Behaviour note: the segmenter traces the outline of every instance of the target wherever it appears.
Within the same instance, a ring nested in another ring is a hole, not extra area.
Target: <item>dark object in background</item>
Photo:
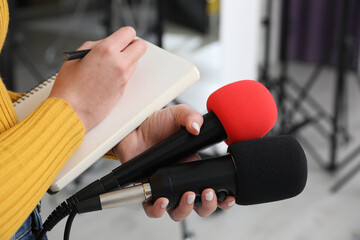
[[[166,18],[179,24],[189,27],[198,31],[202,33],[206,33],[209,28],[209,17],[207,11],[207,0],[164,0],[165,8],[165,14]]]
[[[9,23],[7,35],[3,46],[2,47],[0,57],[0,75],[4,83],[8,90],[15,91],[16,85],[15,87],[14,76],[13,66],[14,58],[12,53],[15,47],[14,40],[13,42],[14,36],[14,31],[13,29],[14,21],[9,21]],[[8,4],[10,13],[14,6],[14,5],[13,1],[9,1]]]
[[[310,62],[318,62],[322,61],[324,55],[331,49],[331,56],[326,63],[334,66],[337,62],[337,47],[340,35],[339,26],[342,16],[342,4],[344,0],[303,0],[301,1],[292,1],[290,6],[291,28],[289,38],[289,59]],[[356,0],[349,1],[350,7],[348,25],[346,31],[349,35],[349,44],[352,50],[349,57],[351,58],[347,65],[350,69],[357,69],[359,56],[360,44],[360,13],[360,1]]]
[[[14,2],[16,5],[16,7],[27,7],[43,5],[49,5],[60,2],[58,1],[60,0],[19,0],[15,1],[11,1]]]

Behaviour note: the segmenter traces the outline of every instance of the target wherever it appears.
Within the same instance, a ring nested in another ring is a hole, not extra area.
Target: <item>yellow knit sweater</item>
[[[7,91],[1,79],[0,82],[0,239],[9,239],[16,231],[30,214],[44,194],[57,174],[65,163],[80,145],[84,136],[84,129],[82,124],[70,105],[61,99],[48,99],[41,104],[31,115],[21,122],[18,122],[12,103],[18,95]],[[8,8],[6,0],[0,0],[0,49],[2,48],[6,34],[9,19]]]

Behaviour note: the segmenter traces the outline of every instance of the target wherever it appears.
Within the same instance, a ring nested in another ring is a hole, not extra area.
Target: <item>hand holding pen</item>
[[[66,61],[61,68],[58,75],[51,92],[48,98],[59,98],[65,100],[72,108],[78,116],[84,127],[85,131],[89,131],[106,117],[115,104],[121,96],[127,83],[136,67],[137,62],[146,50],[146,42],[140,39],[135,39],[136,33],[134,29],[130,27],[123,27],[106,38],[95,42],[87,41],[79,49],[83,54],[88,52],[87,56],[81,61]],[[92,49],[89,51],[82,51],[86,49]],[[77,54],[77,59],[81,56]]]

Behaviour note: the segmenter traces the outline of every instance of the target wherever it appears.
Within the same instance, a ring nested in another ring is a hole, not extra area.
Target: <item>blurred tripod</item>
[[[271,89],[277,92],[277,99],[279,110],[279,128],[276,133],[283,134],[297,134],[317,162],[323,167],[329,171],[334,171],[343,167],[355,158],[360,152],[360,146],[342,160],[338,162],[338,151],[340,136],[344,142],[348,142],[350,137],[347,129],[346,120],[346,114],[347,103],[345,97],[345,93],[347,82],[348,65],[352,46],[351,37],[348,31],[348,26],[351,21],[351,6],[352,0],[346,0],[342,1],[341,16],[341,22],[339,28],[339,40],[333,44],[329,45],[329,50],[324,52],[321,60],[312,72],[310,77],[302,87],[297,83],[288,75],[288,47],[289,43],[288,38],[290,26],[290,10],[291,0],[283,0],[281,35],[280,72],[280,77],[277,79],[270,79],[268,71],[269,65],[269,55],[271,24],[271,12],[272,0],[268,0],[267,5],[267,16],[263,22],[265,29],[264,62],[260,74],[260,81]],[[336,79],[335,83],[333,109],[333,114],[329,114],[318,102],[309,95],[310,91],[330,57],[331,51],[335,44],[337,48]],[[316,130],[327,139],[329,139],[330,153],[329,161],[324,160],[311,143],[304,138],[300,137],[299,130],[308,124],[316,125]],[[306,102],[315,110],[316,114],[313,117],[302,105]],[[330,132],[318,122],[322,119],[328,121],[331,126]],[[304,120],[295,122],[293,116],[298,113],[304,116]],[[286,89],[288,87],[298,94],[291,95]],[[357,77],[357,82],[360,88],[360,79]]]

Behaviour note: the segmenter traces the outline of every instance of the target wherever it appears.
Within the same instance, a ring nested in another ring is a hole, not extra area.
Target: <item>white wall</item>
[[[221,80],[223,84],[245,79],[257,79],[258,71],[260,41],[261,27],[260,23],[261,19],[262,0],[221,0],[220,25],[221,58]]]
[[[222,84],[244,79],[252,79],[256,80],[258,75],[259,66],[262,62],[264,41],[264,29],[261,24],[263,17],[266,16],[266,0],[221,0],[220,29],[221,55],[221,78]],[[281,4],[280,0],[272,1],[272,17],[271,22],[272,26],[271,33],[270,58],[270,64],[275,65],[279,60],[279,41]]]

